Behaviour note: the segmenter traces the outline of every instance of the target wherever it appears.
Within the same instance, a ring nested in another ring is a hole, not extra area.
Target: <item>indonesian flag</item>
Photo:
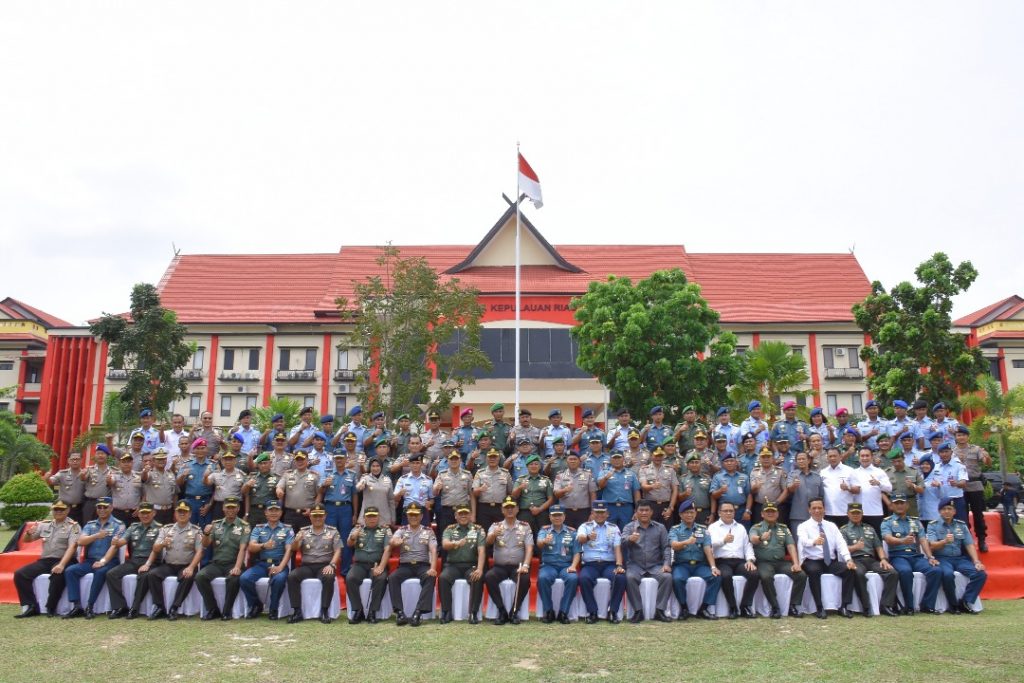
[[[538,176],[523,156],[519,153],[518,157],[519,171],[519,186],[520,192],[525,194],[539,210],[543,205],[540,182]]]

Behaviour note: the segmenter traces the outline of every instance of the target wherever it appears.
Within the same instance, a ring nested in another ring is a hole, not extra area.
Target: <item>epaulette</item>
[[[540,528],[543,530],[552,529],[553,527],[553,525],[549,524],[548,525],[544,525],[544,526]]]
[[[450,529],[457,528],[458,526],[459,525],[454,523],[445,527],[445,531],[449,530]]]

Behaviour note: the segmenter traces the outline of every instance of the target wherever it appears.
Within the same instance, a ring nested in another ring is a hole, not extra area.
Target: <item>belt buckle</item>
[[[689,563],[692,567],[692,565],[696,565],[698,561],[696,560],[689,560]]]

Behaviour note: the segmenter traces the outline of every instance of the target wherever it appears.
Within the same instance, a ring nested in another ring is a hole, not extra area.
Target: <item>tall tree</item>
[[[392,418],[401,413],[410,413],[415,420],[422,404],[441,411],[448,409],[456,396],[462,396],[464,386],[475,383],[474,370],[490,370],[492,363],[480,347],[481,321],[484,311],[477,290],[464,286],[458,278],[443,280],[423,257],[403,258],[398,249],[388,245],[375,261],[382,272],[354,285],[354,300],[340,297],[337,301],[343,319],[355,323],[350,345],[364,350],[357,375],[358,398],[365,409],[384,412]]]
[[[973,419],[971,423],[971,441],[986,448],[993,455],[999,455],[1001,472],[1005,482],[1008,471],[1019,471],[1024,465],[1024,425],[1014,422],[1014,416],[1024,414],[1024,385],[1017,385],[1004,392],[999,382],[989,374],[979,375],[980,394],[972,394],[961,397],[962,408],[984,413]]]
[[[735,407],[744,411],[749,402],[755,399],[761,402],[769,421],[778,416],[780,397],[786,394],[802,398],[814,392],[798,388],[808,383],[807,363],[803,356],[793,353],[791,346],[783,341],[763,341],[755,348],[749,349],[743,356],[739,379],[729,392],[730,400]]]
[[[186,327],[178,322],[175,312],[161,307],[159,294],[153,284],[139,283],[134,286],[131,295],[130,320],[121,315],[106,314],[89,328],[92,333],[109,343],[109,355],[111,367],[127,370],[127,381],[120,393],[121,400],[135,415],[143,407],[151,408],[155,412],[166,411],[172,402],[187,396],[187,382],[177,374],[189,361],[195,350],[195,344],[185,341]]]
[[[644,417],[652,406],[658,405],[675,414],[686,405],[693,404],[699,413],[711,412],[725,401],[728,387],[738,379],[740,362],[734,354],[736,335],[719,328],[719,313],[709,307],[697,284],[690,283],[680,269],[657,271],[634,284],[630,279],[612,276],[605,282],[590,282],[587,293],[570,302],[578,324],[571,332],[579,346],[577,363],[582,370],[592,374],[614,393],[613,407],[626,407]]]
[[[959,406],[957,396],[977,390],[977,376],[988,369],[979,349],[967,347],[965,336],[951,332],[952,298],[970,287],[979,274],[969,261],[953,266],[946,254],[939,252],[916,268],[915,273],[920,286],[903,281],[887,292],[879,281],[872,282],[872,293],[852,308],[856,324],[870,336],[876,346],[864,346],[860,357],[868,363],[871,373],[868,386],[878,399],[888,404],[895,398],[910,400],[919,395],[930,401],[944,400],[955,409]]]

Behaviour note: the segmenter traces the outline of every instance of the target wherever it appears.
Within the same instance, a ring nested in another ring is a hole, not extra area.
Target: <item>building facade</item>
[[[969,345],[981,348],[983,356],[988,360],[991,375],[1002,384],[1003,391],[1024,382],[1024,298],[1014,295],[954,321],[954,330],[967,335]]]

